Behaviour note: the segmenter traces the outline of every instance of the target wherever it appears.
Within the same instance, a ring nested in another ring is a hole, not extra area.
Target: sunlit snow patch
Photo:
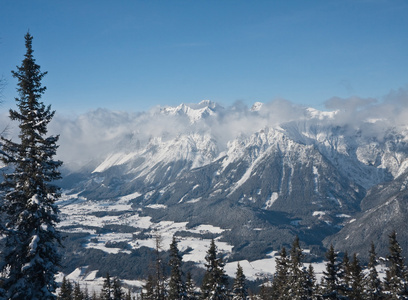
[[[277,199],[278,199],[279,195],[277,192],[273,192],[270,199],[266,202],[264,208],[266,209],[270,208]]]
[[[150,204],[152,205],[147,205],[146,207],[154,209],[166,209],[167,207],[166,205],[160,204]]]
[[[315,216],[321,217],[327,214],[325,213],[327,212],[321,211],[314,211],[312,215]]]

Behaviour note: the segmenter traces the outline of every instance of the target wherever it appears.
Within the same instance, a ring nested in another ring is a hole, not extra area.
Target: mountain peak
[[[209,100],[203,100],[198,103],[193,103],[187,104],[183,103],[178,106],[174,107],[165,107],[160,110],[160,113],[167,115],[180,116],[184,116],[188,117],[191,123],[195,123],[203,118],[210,116],[215,115],[217,110],[223,108],[214,102]]]
[[[262,108],[263,104],[262,102],[255,102],[252,106],[250,110],[253,111],[258,111]]]

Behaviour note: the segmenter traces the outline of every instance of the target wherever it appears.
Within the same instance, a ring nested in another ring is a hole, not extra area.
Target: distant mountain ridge
[[[372,238],[388,234],[380,231],[390,224],[396,229],[405,228],[408,219],[405,193],[401,186],[406,186],[408,161],[407,132],[405,128],[384,127],[381,120],[366,119],[357,124],[340,124],[340,111],[324,112],[308,108],[297,108],[293,114],[301,117],[284,122],[274,122],[274,111],[265,104],[257,103],[250,109],[238,113],[244,117],[241,123],[259,125],[259,129],[251,132],[249,127],[227,142],[222,138],[225,132],[234,132],[235,128],[230,124],[241,126],[237,111],[226,109],[210,101],[203,101],[198,104],[182,104],[176,107],[161,108],[154,113],[165,117],[169,131],[163,130],[144,141],[140,138],[136,127],[133,134],[124,136],[116,149],[92,169],[68,174],[62,183],[68,194],[75,195],[91,201],[117,201],[128,195],[131,210],[150,217],[153,222],[167,221],[187,222],[187,228],[207,224],[226,229],[219,238],[233,246],[230,259],[260,259],[272,250],[278,250],[283,246],[289,246],[297,234],[314,255],[322,255],[322,247],[334,243],[340,250],[349,248],[364,255]],[[387,203],[399,205],[400,209],[385,209]],[[170,132],[171,126],[182,128],[178,133]],[[379,248],[380,252],[385,252],[384,237]],[[370,228],[370,234],[364,224],[379,224]],[[382,134],[377,134],[379,127]]]
[[[215,103],[209,100],[204,100],[197,104],[182,104],[176,107],[165,107],[160,109],[160,113],[169,115],[173,115],[184,116],[188,117],[191,123],[193,123],[203,118],[211,116],[217,113],[222,107]]]

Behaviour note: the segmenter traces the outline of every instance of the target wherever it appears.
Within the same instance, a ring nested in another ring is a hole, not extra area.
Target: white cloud
[[[240,136],[247,136],[268,126],[272,127],[290,121],[307,121],[308,115],[305,108],[284,100],[277,100],[269,103],[265,103],[259,111],[252,111],[240,101],[225,109],[219,109],[219,113],[192,124],[186,115],[165,115],[160,112],[160,108],[156,107],[147,112],[137,113],[112,111],[104,109],[100,109],[77,116],[67,116],[57,113],[50,125],[49,134],[60,134],[58,157],[67,166],[71,168],[84,165],[94,159],[101,159],[113,151],[132,151],[136,147],[145,144],[153,137],[161,137],[165,139],[171,139],[182,134],[197,132],[208,132],[219,142],[220,151],[224,150],[228,142]],[[353,131],[357,129],[363,134],[375,137],[379,139],[383,136],[387,128],[396,127],[408,128],[408,89],[401,89],[392,92],[385,96],[381,101],[354,97],[346,99],[334,98],[327,101],[326,107],[337,112],[332,118],[313,119],[314,124],[343,126]],[[6,112],[1,116],[0,123],[1,128],[8,127],[8,136],[18,136],[18,126],[9,121]]]

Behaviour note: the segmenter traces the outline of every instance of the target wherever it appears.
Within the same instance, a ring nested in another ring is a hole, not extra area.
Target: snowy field
[[[132,209],[130,201],[139,195],[135,194],[122,197],[116,200],[96,201],[91,201],[77,195],[69,195],[65,194],[58,203],[61,213],[61,221],[58,226],[65,232],[85,232],[89,234],[88,241],[84,246],[115,254],[120,252],[129,253],[133,250],[143,246],[155,248],[155,234],[160,234],[162,250],[168,250],[174,234],[179,231],[184,231],[196,234],[214,234],[218,252],[228,256],[233,246],[221,241],[222,235],[227,229],[203,224],[193,228],[187,228],[187,222],[180,222],[164,221],[157,223],[152,222],[150,217],[140,215],[141,211]],[[189,261],[194,262],[204,267],[206,253],[211,241],[200,237],[178,237],[178,246],[180,251],[189,250],[183,257],[183,261]],[[276,252],[271,252],[266,259],[253,261],[243,260],[239,261],[244,271],[245,276],[250,280],[267,277],[274,273]],[[97,270],[87,270],[87,266],[81,266],[70,274],[65,274],[71,281],[80,283],[81,287],[87,287],[90,294],[94,291],[99,292],[104,280],[96,277]],[[123,233],[116,232],[96,233],[96,228],[102,228],[108,225],[126,225],[135,228],[135,232]],[[228,261],[224,269],[229,276],[235,277],[238,261]],[[324,263],[313,264],[317,277],[320,281],[324,267]],[[128,249],[106,247],[113,242],[124,242],[128,244]],[[124,284],[140,288],[144,282],[124,280]],[[142,239],[136,238],[137,234],[146,230],[151,233]],[[164,205],[149,206],[155,209],[166,209]],[[64,275],[60,274],[57,281],[61,281]],[[114,215],[105,214],[100,212],[117,213]]]

